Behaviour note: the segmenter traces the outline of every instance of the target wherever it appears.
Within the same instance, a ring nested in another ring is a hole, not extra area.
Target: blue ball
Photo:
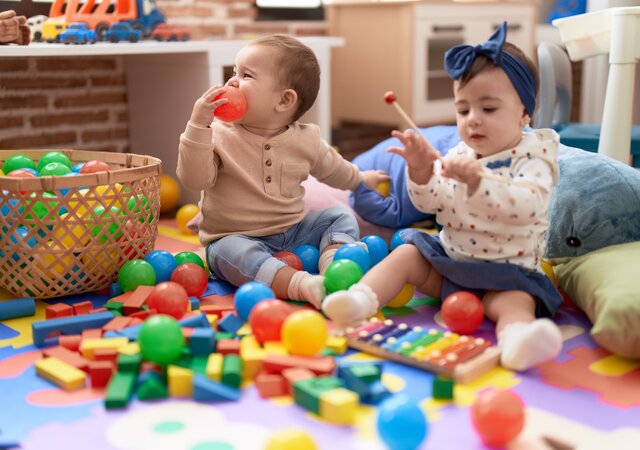
[[[33,174],[34,176],[39,177],[39,173],[36,169],[30,168],[23,168],[21,169],[29,172]]]
[[[369,254],[371,268],[378,263],[387,256],[389,252],[389,248],[386,242],[380,236],[374,235],[367,235],[360,240],[366,244]]]
[[[234,306],[239,317],[246,322],[249,320],[249,316],[251,311],[256,304],[263,300],[276,298],[274,292],[266,285],[260,282],[254,281],[250,281],[239,287],[234,296]]]
[[[320,254],[319,249],[311,245],[306,245],[306,244],[296,248],[293,252],[301,261],[303,266],[303,270],[314,274],[319,272],[318,266],[319,258]]]
[[[76,164],[72,167],[72,172],[76,173],[80,173],[80,171],[82,168],[86,163],[87,162],[80,162]]]
[[[18,211],[19,200],[15,199],[7,199],[5,203],[0,207],[0,215],[7,217],[11,212],[13,210],[15,215]],[[1,192],[6,196],[10,194],[6,191]]]
[[[27,236],[29,233],[29,229],[23,226],[18,226],[13,233],[9,234],[9,239],[12,244],[17,244],[21,246],[25,244],[30,248],[34,248],[37,244],[37,240],[34,236],[28,237]],[[17,252],[12,254],[12,259],[17,262],[21,261],[21,256]],[[0,250],[0,256],[4,257],[5,253]],[[6,233],[6,229],[2,231]]]
[[[177,268],[177,263],[175,257],[167,251],[163,250],[154,250],[147,255],[145,259],[154,269],[156,276],[156,283],[167,281],[169,281],[173,272]]]
[[[417,403],[406,395],[400,394],[392,397],[384,401],[379,407],[377,419],[377,427],[379,436],[391,450],[414,450],[420,447],[427,435],[428,431],[428,423],[423,411]]]
[[[395,232],[391,239],[390,243],[391,245],[391,250],[393,250],[399,246],[405,243],[406,242],[402,239],[401,234],[404,231],[408,229],[406,227]]]
[[[371,266],[370,257],[368,251],[362,246],[358,244],[352,243],[354,244],[345,244],[339,247],[334,257],[334,261],[342,259],[347,259],[356,262],[362,271],[363,274],[369,270]]]

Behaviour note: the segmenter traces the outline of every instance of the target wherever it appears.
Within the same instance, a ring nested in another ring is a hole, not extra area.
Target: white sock
[[[319,310],[322,301],[326,294],[324,283],[324,276],[312,275],[305,271],[298,271],[294,273],[287,289],[287,294],[290,299],[306,301],[310,303]]]
[[[326,297],[322,303],[322,311],[332,320],[340,326],[344,327],[358,324],[364,320],[369,318],[375,315],[379,307],[377,296],[373,290],[367,285],[360,283],[356,283],[347,290],[334,292]]]
[[[534,366],[557,356],[561,352],[563,342],[561,332],[554,322],[548,319],[538,319],[529,323],[519,322],[508,325],[501,331],[498,337],[498,343],[502,347],[501,364],[508,369],[519,371],[526,370]]]
[[[319,259],[318,266],[320,275],[324,275],[328,267],[333,261],[336,251],[337,253],[337,248],[333,248],[325,251],[321,254]]]

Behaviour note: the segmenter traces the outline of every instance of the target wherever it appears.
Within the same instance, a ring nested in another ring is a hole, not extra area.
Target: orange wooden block
[[[114,348],[100,348],[94,350],[94,357],[96,361],[109,361],[116,365],[118,355],[118,351]]]
[[[61,335],[58,339],[58,343],[59,345],[68,349],[72,351],[77,352],[79,349],[82,338],[78,333],[73,335]]]
[[[216,352],[225,355],[229,354],[233,354],[240,355],[240,339],[222,339],[217,342],[216,347]]]
[[[90,361],[78,353],[70,350],[68,348],[59,346],[48,348],[43,350],[43,355],[46,357],[53,357],[58,359],[76,368],[86,372],[88,368]]]
[[[92,388],[105,388],[109,382],[114,372],[114,364],[109,361],[91,361],[88,368],[88,372],[90,377],[90,383]]]
[[[267,355],[263,360],[263,367],[271,372],[280,373],[285,369],[295,367],[307,369],[318,375],[330,375],[334,370],[336,366],[334,358],[329,356],[319,357],[288,356],[271,354],[273,355]]]
[[[73,305],[72,306],[74,315],[78,315],[89,314],[93,309],[93,305],[91,301],[83,301],[85,302],[80,302]]]
[[[129,326],[132,319],[128,317],[124,316],[116,316],[104,325],[102,327],[103,332],[120,330]]]
[[[81,334],[82,340],[87,339],[101,338],[103,333],[101,329],[95,328],[91,328],[93,329],[87,329],[83,330]]]
[[[234,304],[234,295],[232,294],[222,296],[215,294],[206,296],[200,298],[200,303],[201,307],[204,305],[211,305],[220,306],[232,309],[235,309]]]
[[[49,319],[63,317],[73,316],[73,308],[66,304],[62,303],[58,303],[53,305],[47,306],[45,309],[45,315],[46,319]]]
[[[288,392],[285,380],[283,376],[279,374],[274,374],[262,372],[254,378],[254,383],[259,394],[262,398],[269,398],[278,396],[287,395]]]
[[[294,392],[293,384],[297,381],[315,377],[315,374],[311,371],[305,368],[291,367],[293,368],[284,369],[281,373],[284,379],[286,394],[293,396]]]
[[[108,311],[108,309],[103,307],[99,308],[93,309],[90,311],[89,310],[89,314],[92,314],[102,312]]]
[[[150,286],[142,285],[137,287],[127,299],[123,303],[123,314],[128,315],[139,311],[141,307],[145,304],[148,297],[155,287],[156,286]]]
[[[187,341],[188,342],[194,332],[194,328],[190,327],[182,327],[182,333],[185,338]]]
[[[152,315],[157,314],[157,310],[153,309],[151,310],[138,311],[128,315],[128,317],[133,318],[137,318],[143,320],[143,321]]]
[[[144,323],[144,320],[136,317],[132,318],[129,316],[131,319],[131,320],[128,326],[131,327],[135,325],[138,325]]]
[[[218,318],[222,318],[224,312],[231,312],[235,310],[228,307],[220,305],[201,305],[199,311],[208,315],[214,315],[218,317]]]
[[[142,361],[140,369],[140,372],[155,372],[161,375],[163,374],[163,367],[155,363],[148,361]]]

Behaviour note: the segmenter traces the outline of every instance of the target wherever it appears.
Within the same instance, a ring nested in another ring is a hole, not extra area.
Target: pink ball
[[[170,280],[179,284],[185,289],[189,296],[200,297],[206,291],[208,284],[208,276],[204,269],[202,269],[199,265],[192,263],[186,263],[178,266],[171,274]]]
[[[92,160],[85,163],[81,168],[79,173],[85,174],[108,171],[111,169],[108,164],[102,161],[96,160]]]
[[[449,329],[455,333],[464,334],[468,334],[473,332],[482,324],[484,317],[484,309],[481,301],[475,294],[465,291],[458,291],[448,296],[442,304],[441,311],[442,318]]]
[[[170,281],[157,284],[148,296],[146,303],[150,309],[156,310],[159,314],[166,314],[180,320],[188,310],[189,306],[189,297],[186,290],[180,284]]]

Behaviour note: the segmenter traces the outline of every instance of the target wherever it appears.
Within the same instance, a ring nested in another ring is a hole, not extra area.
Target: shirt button
[[[272,180],[271,176],[267,176],[265,180],[267,183],[270,183]]]
[[[271,148],[270,144],[265,144],[264,147],[265,150],[270,150]]]
[[[267,167],[271,167],[272,163],[272,162],[270,159],[265,162],[265,163]]]

